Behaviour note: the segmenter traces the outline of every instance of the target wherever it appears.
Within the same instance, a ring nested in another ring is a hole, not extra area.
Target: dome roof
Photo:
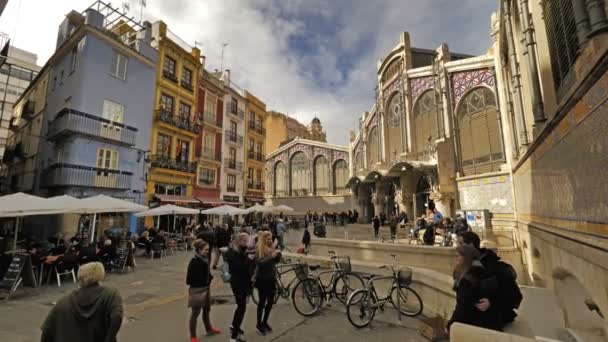
[[[316,117],[314,119],[313,117],[312,124],[321,124],[320,120]]]

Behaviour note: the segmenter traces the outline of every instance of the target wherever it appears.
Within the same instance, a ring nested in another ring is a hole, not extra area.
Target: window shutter
[[[111,159],[112,163],[111,165],[111,169],[116,170],[118,169],[118,164],[119,158],[118,151],[114,150],[115,151],[111,151],[112,155]]]

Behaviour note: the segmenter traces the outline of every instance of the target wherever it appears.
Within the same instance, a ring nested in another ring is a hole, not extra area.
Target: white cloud
[[[413,46],[433,48],[446,40],[456,51],[482,53],[489,43],[489,17],[491,7],[486,0],[436,0],[430,1],[408,0],[381,0],[375,1],[353,0],[249,0],[175,0],[171,1],[149,0],[143,17],[151,21],[161,19],[167,23],[170,29],[192,45],[196,41],[202,43],[202,53],[207,56],[207,68],[219,68],[222,43],[229,42],[224,55],[224,68],[232,69],[232,79],[258,96],[272,109],[291,114],[307,124],[317,113],[327,131],[330,142],[347,143],[349,129],[353,129],[361,112],[371,108],[376,77],[376,61],[398,42],[400,31],[410,31]],[[92,1],[78,0],[14,0],[9,2],[0,20],[0,29],[15,38],[12,42],[18,47],[38,53],[40,64],[48,58],[54,49],[57,27],[71,8],[82,12]],[[290,43],[296,37],[303,37],[314,45],[305,51],[290,48]],[[130,0],[132,16],[139,17],[139,1]]]

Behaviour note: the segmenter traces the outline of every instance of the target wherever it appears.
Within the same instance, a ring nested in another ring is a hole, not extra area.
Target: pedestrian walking
[[[393,241],[396,239],[397,231],[398,220],[398,216],[396,214],[392,214],[390,218],[389,223],[391,238]]]
[[[90,262],[80,267],[78,275],[78,288],[58,301],[57,305],[52,308],[42,326],[41,342],[78,342],[82,341],[95,342],[117,342],[116,337],[121,326],[124,311],[121,297],[118,290],[100,285],[101,281],[105,278],[105,271],[103,265],[99,262]]]
[[[307,254],[309,251],[311,240],[311,235],[308,229],[309,228],[305,228],[302,239],[302,243],[304,247],[304,254]]]
[[[276,225],[276,233],[277,243],[278,248],[282,251],[285,247],[284,242],[284,238],[286,230],[286,227],[282,219],[279,219]]]
[[[246,311],[247,297],[251,292],[251,283],[254,267],[253,258],[250,258],[247,253],[250,236],[242,231],[232,243],[232,247],[225,253],[224,260],[228,265],[230,276],[230,284],[237,306],[233,315],[233,319],[230,329],[230,342],[244,342],[244,333],[241,327]]]
[[[259,334],[264,336],[273,331],[268,322],[271,310],[274,303],[274,298],[276,294],[276,286],[275,279],[277,270],[275,265],[280,261],[281,253],[274,249],[271,233],[263,230],[258,236],[256,255],[256,268],[254,274],[254,282],[259,294],[259,302],[257,308],[257,323],[256,328]]]
[[[198,342],[196,330],[198,317],[202,314],[202,319],[208,336],[220,334],[220,330],[212,326],[210,320],[210,310],[211,306],[210,295],[210,285],[212,277],[210,270],[210,264],[209,257],[210,255],[209,244],[201,239],[197,239],[193,244],[195,254],[188,264],[186,284],[189,285],[188,296],[188,306],[191,310],[189,325],[190,337],[192,342]]]
[[[379,217],[376,214],[372,220],[372,224],[374,231],[374,238],[377,239],[379,235],[380,221]]]

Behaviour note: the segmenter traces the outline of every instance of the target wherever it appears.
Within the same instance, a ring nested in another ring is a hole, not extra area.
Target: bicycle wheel
[[[336,277],[332,291],[336,297],[342,304],[346,304],[350,294],[359,289],[363,289],[365,285],[364,281],[359,275],[352,273],[343,273]]]
[[[352,325],[357,328],[363,328],[369,325],[375,316],[376,308],[376,300],[367,289],[360,289],[353,292],[346,304],[347,318]]]
[[[419,315],[423,310],[423,303],[420,297],[414,290],[407,286],[404,285],[394,286],[391,292],[391,302],[394,308],[399,311],[404,315],[413,317]]]
[[[317,279],[311,278],[305,278],[298,282],[294,288],[292,294],[292,302],[295,310],[301,315],[307,317],[315,315],[321,307],[323,300],[323,291]]]

